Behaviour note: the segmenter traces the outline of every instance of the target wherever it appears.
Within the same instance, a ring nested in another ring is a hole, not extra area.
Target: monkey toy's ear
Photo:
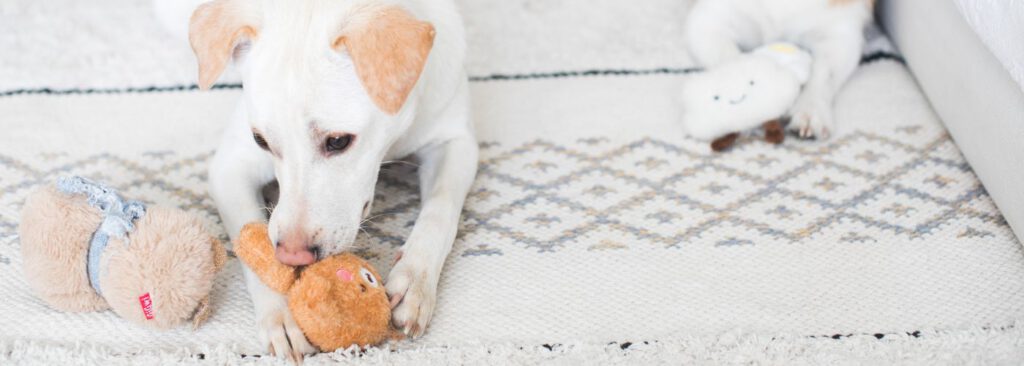
[[[273,246],[269,237],[266,223],[250,223],[243,227],[239,236],[235,243],[235,252],[239,259],[247,265],[260,279],[267,286],[280,293],[287,293],[296,279],[295,268],[281,263],[274,257]]]

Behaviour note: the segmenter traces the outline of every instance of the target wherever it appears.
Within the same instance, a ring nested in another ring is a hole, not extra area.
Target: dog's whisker
[[[360,227],[365,223],[371,222],[372,224],[371,220],[384,216],[390,215],[394,215],[402,212],[400,211],[393,211],[389,212],[386,212],[373,215],[364,219],[360,222]]]
[[[377,237],[371,233],[361,226],[360,225],[359,230],[371,239],[377,239]]]

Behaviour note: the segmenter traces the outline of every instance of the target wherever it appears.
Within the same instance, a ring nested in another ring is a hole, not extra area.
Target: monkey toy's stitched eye
[[[752,86],[756,85],[755,84],[755,82],[756,81],[753,80],[749,81],[749,85]]]
[[[365,268],[361,268],[360,271],[360,275],[366,282],[368,284],[375,288],[378,287],[378,282],[376,278],[369,270]]]
[[[718,101],[720,98],[720,96],[716,95],[714,97],[713,95],[713,100],[716,101]]]

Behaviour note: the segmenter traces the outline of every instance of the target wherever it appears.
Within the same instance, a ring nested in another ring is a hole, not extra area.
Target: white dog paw
[[[436,291],[438,275],[427,270],[425,266],[415,263],[407,253],[403,258],[399,260],[390,272],[386,286],[387,294],[391,300],[393,324],[407,336],[418,337],[423,334],[432,316],[436,303]]]
[[[813,98],[801,97],[790,110],[789,114],[791,118],[789,126],[789,129],[797,132],[798,136],[805,139],[828,139],[830,135],[834,132],[834,125],[831,108],[829,103]]]
[[[266,345],[270,354],[291,360],[294,364],[301,364],[304,355],[316,353],[317,349],[308,342],[301,330],[295,322],[286,306],[285,307],[276,309],[265,314],[259,324],[259,333],[262,344]]]

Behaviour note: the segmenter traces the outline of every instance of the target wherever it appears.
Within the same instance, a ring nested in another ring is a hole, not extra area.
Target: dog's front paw
[[[831,104],[819,98],[806,95],[800,96],[789,112],[791,118],[789,128],[797,133],[800,138],[809,139],[827,139],[834,131],[834,127]]]
[[[317,353],[317,349],[308,342],[303,333],[292,317],[286,305],[272,308],[263,314],[259,323],[259,333],[262,344],[266,345],[269,353],[276,356],[286,358],[297,364],[301,363],[305,354]]]
[[[407,255],[397,261],[389,275],[385,290],[391,300],[393,324],[407,336],[418,337],[423,334],[431,318],[436,302],[436,291],[439,272],[430,270],[427,266],[417,262],[417,258]]]

